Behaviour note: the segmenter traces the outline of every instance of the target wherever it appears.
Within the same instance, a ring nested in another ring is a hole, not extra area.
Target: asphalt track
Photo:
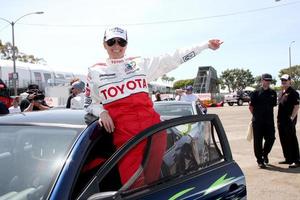
[[[276,131],[276,139],[271,152],[269,155],[269,165],[267,169],[258,169],[253,150],[253,143],[246,140],[247,130],[248,125],[251,118],[251,115],[246,104],[243,106],[227,106],[215,108],[209,108],[207,112],[217,114],[221,120],[227,135],[233,155],[233,157],[242,169],[246,177],[247,190],[248,200],[300,200],[300,167],[295,169],[289,169],[287,165],[278,164],[278,162],[284,160],[278,134],[277,127],[275,127]],[[300,121],[298,117],[297,130],[298,142],[300,142]],[[276,122],[277,112],[277,108],[275,108],[274,113],[275,122]]]

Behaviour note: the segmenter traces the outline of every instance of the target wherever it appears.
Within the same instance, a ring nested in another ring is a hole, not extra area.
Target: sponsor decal
[[[120,59],[116,60],[110,60],[112,64],[117,64],[124,63],[124,59]]]
[[[136,71],[136,62],[134,61],[130,62],[125,64],[125,73],[128,74],[133,72]]]
[[[85,98],[84,99],[84,108],[88,108],[92,103],[92,98],[91,97],[87,97]]]
[[[114,76],[117,74],[113,73],[111,74],[100,74],[99,76],[101,79],[101,77]]]
[[[189,53],[182,58],[184,62],[185,62],[191,59],[196,56],[195,52],[193,51]]]
[[[100,80],[111,79],[116,77],[116,74],[114,73],[110,73],[112,74],[100,74],[99,76]]]
[[[106,99],[116,97],[117,95],[124,94],[125,91],[128,90],[134,90],[138,88],[148,88],[148,86],[146,80],[147,79],[139,79],[141,78],[137,79],[131,80],[125,83],[123,83],[119,85],[111,86],[106,89],[101,90],[100,93],[103,94],[104,98]]]
[[[117,32],[122,34],[123,32],[124,34],[124,30],[120,28],[116,27],[115,28],[111,28],[110,31],[113,32]]]

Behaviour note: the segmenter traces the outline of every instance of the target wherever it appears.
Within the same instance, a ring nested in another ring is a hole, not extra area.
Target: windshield
[[[193,108],[191,104],[172,104],[166,105],[168,104],[163,104],[159,105],[157,104],[155,105],[154,106],[155,110],[162,116],[184,116],[193,115],[195,114],[193,110]]]
[[[55,127],[35,126],[1,126],[0,131],[0,175],[1,179],[0,184],[0,199],[7,199],[20,197],[16,199],[45,199],[64,163],[67,155],[76,137],[81,130],[76,129]]]

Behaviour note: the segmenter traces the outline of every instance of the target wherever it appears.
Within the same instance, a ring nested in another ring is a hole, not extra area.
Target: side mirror
[[[107,192],[103,192],[94,194],[87,199],[89,200],[112,200],[114,199],[114,195],[118,192],[114,191],[111,191]]]

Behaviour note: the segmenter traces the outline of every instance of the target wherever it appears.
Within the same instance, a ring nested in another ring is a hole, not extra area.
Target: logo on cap
[[[267,74],[263,74],[262,76],[262,79],[266,81],[272,81],[272,76],[271,75],[266,73]]]
[[[291,80],[290,76],[287,74],[285,74],[281,76],[281,80]]]
[[[127,31],[124,29],[117,27],[112,27],[114,28],[110,28],[106,29],[104,36],[104,40],[106,41],[110,39],[118,37],[123,39],[127,41]]]

